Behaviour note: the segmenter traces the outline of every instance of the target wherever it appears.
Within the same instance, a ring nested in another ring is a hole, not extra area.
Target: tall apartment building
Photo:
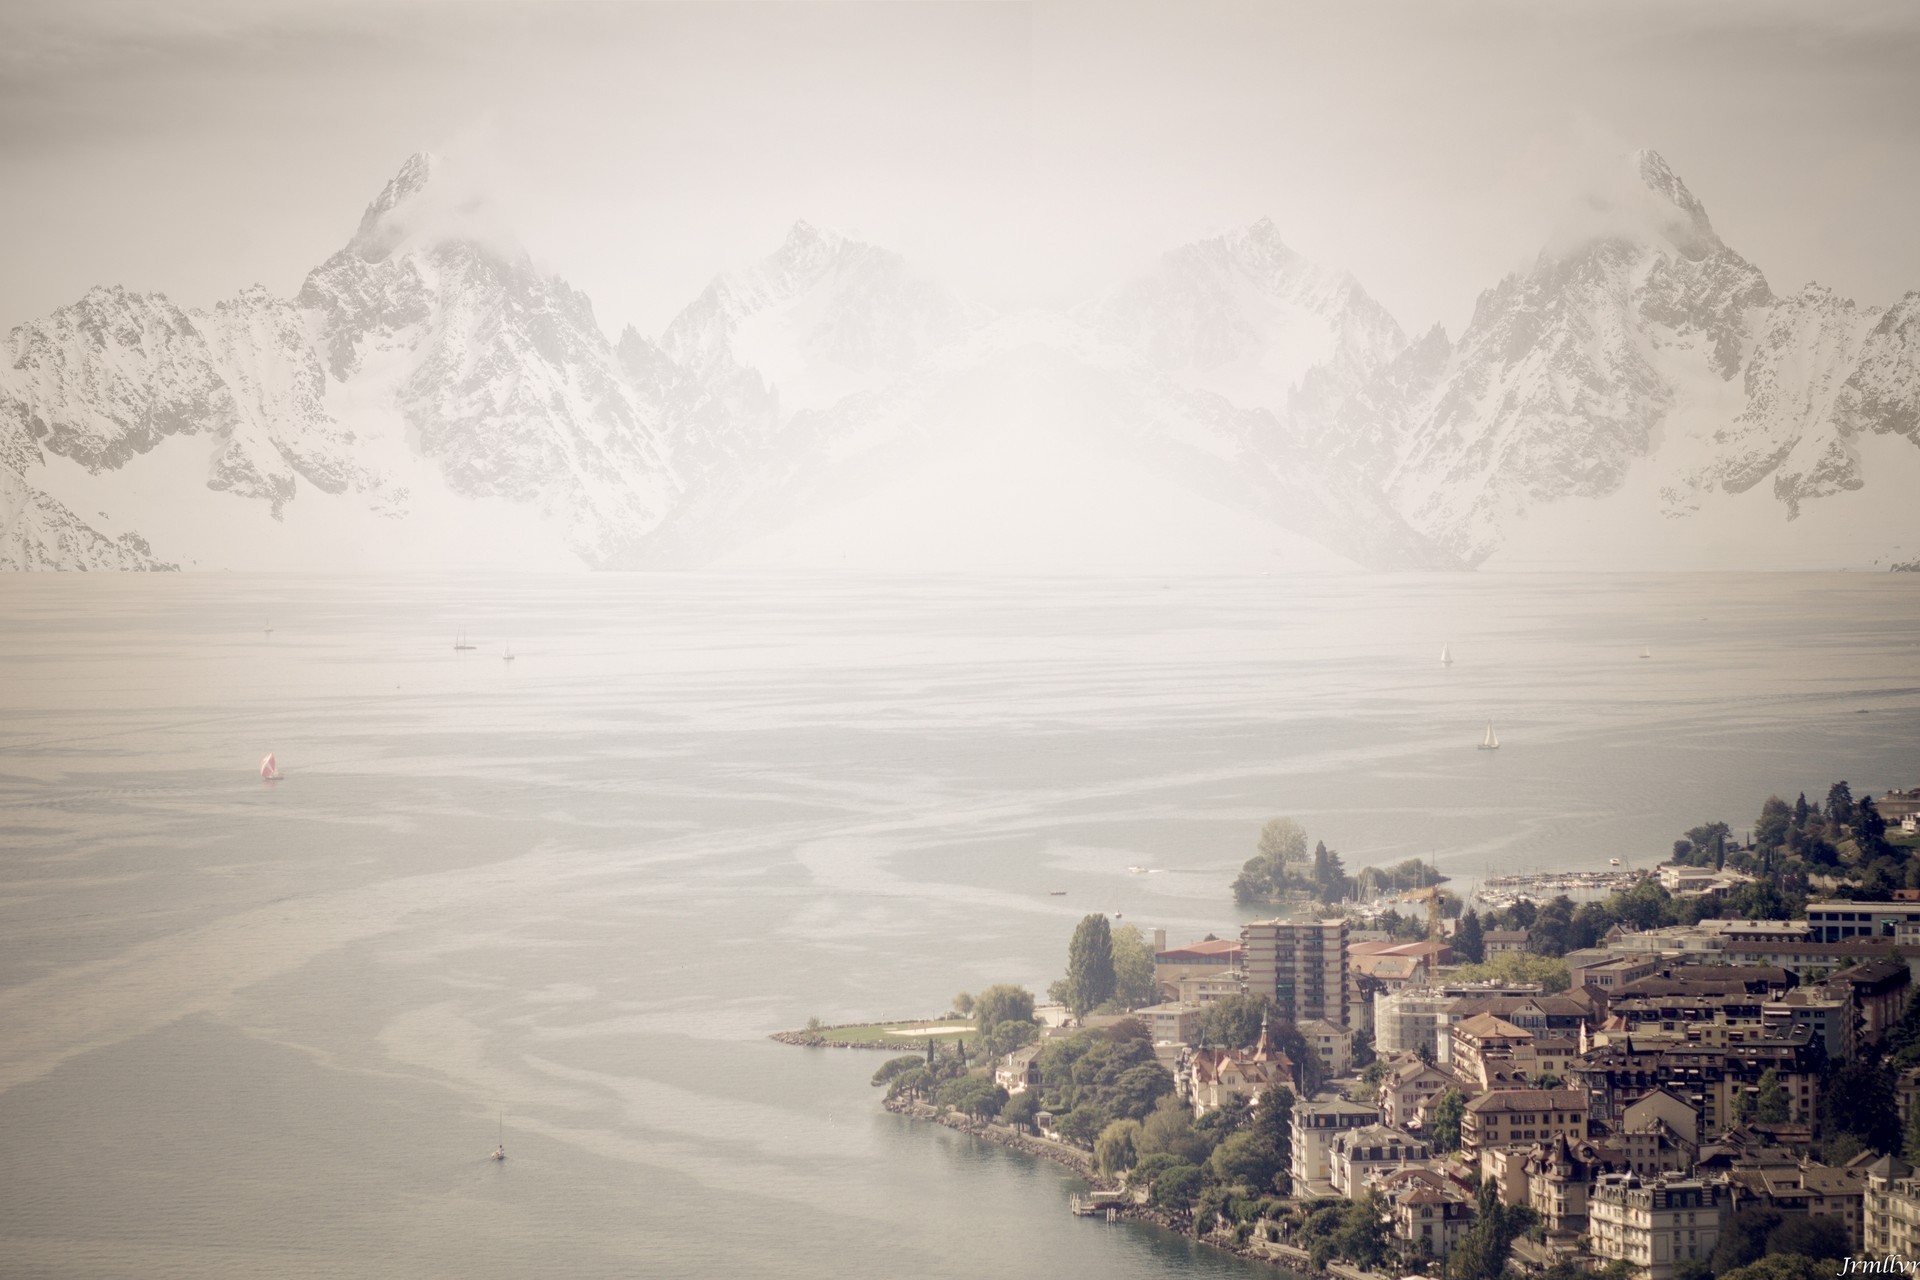
[[[1724,1184],[1693,1178],[1662,1177],[1644,1180],[1638,1174],[1601,1174],[1589,1194],[1589,1231],[1594,1254],[1603,1259],[1628,1261],[1639,1280],[1670,1280],[1681,1261],[1709,1258],[1717,1245],[1723,1213],[1731,1207]]]
[[[1296,1025],[1319,1018],[1344,1028],[1350,1025],[1347,925],[1343,918],[1319,920],[1275,920],[1247,923],[1241,932],[1248,993],[1272,996],[1279,1009],[1281,1019]]]
[[[1867,1167],[1867,1186],[1863,1213],[1864,1251],[1870,1258],[1898,1257],[1913,1258],[1920,1255],[1920,1185],[1916,1185],[1912,1166],[1892,1156],[1884,1156]]]

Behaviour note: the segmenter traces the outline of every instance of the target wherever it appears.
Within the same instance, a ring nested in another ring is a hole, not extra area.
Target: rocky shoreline
[[[1004,1126],[976,1121],[958,1112],[946,1111],[927,1103],[895,1098],[884,1101],[885,1110],[915,1119],[933,1122],[1037,1158],[1050,1160],[1084,1179],[1092,1191],[1123,1190],[1121,1181],[1104,1177],[1094,1169],[1091,1152]],[[1242,1244],[1209,1237],[1199,1243],[1271,1267],[1282,1275],[1323,1276],[1327,1273],[1295,1269],[1294,1260],[1276,1254],[1284,1247],[1257,1240]],[[1117,1218],[1155,1226],[1191,1239],[1191,1220],[1132,1200],[1111,1207]]]

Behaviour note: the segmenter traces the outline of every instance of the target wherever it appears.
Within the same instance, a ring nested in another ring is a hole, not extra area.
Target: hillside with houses
[[[1770,799],[1745,838],[1718,822],[1689,830],[1658,869],[1623,874],[1605,897],[1546,896],[1517,883],[1463,901],[1434,884],[1361,902],[1323,843],[1310,866],[1268,836],[1237,885],[1330,889],[1316,909],[1183,940],[1089,915],[1076,930],[1050,1004],[1005,985],[955,1002],[974,1030],[891,1060],[874,1075],[891,1109],[935,1120],[1063,1162],[1090,1182],[1076,1213],[1148,1220],[1294,1272],[1394,1276],[1610,1275],[1621,1280],[1785,1280],[1837,1274],[1843,1258],[1913,1256],[1919,1239],[1920,1094],[1920,788],[1857,798],[1840,782],[1820,801]]]

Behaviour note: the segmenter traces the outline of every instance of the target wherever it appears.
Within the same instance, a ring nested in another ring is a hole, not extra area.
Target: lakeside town
[[[1268,823],[1233,889],[1238,899],[1301,909],[1189,941],[1089,914],[1073,933],[1064,976],[1042,998],[1014,985],[961,994],[940,1021],[786,1033],[789,1043],[908,1047],[874,1073],[889,1107],[1065,1164],[1089,1180],[1073,1212],[1103,1220],[1145,1219],[1288,1271],[1343,1277],[1609,1276],[1612,1280],[1789,1280],[1838,1274],[1861,1259],[1920,1255],[1920,1117],[1920,787],[1858,798],[1838,782],[1819,800],[1770,798],[1744,839],[1720,821],[1690,829],[1652,870],[1502,877],[1463,903],[1425,863],[1346,874],[1338,855],[1285,818]]]

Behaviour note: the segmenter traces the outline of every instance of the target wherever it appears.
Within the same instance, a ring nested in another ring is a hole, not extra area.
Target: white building
[[[1670,1280],[1681,1262],[1710,1257],[1717,1245],[1723,1214],[1730,1206],[1724,1184],[1697,1178],[1665,1176],[1647,1180],[1634,1173],[1600,1175],[1589,1198],[1589,1233],[1594,1254],[1604,1260],[1625,1260],[1633,1267],[1638,1280]]]

